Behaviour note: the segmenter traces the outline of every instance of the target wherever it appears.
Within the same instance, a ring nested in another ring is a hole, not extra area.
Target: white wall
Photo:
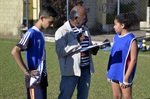
[[[88,27],[91,28],[95,25],[96,21],[96,8],[97,10],[96,5],[97,0],[83,0],[84,4],[83,2],[84,5],[87,10],[88,21],[87,24]]]
[[[23,10],[23,3],[22,1],[24,0],[0,0],[0,23],[1,21],[0,26],[0,34],[11,35],[9,34],[16,35],[20,32],[20,27],[22,22]]]

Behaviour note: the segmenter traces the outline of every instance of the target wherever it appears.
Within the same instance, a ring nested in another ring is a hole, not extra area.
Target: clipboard
[[[91,49],[95,47],[101,46],[111,43],[109,42],[103,42],[105,43],[96,44],[98,45],[93,45],[83,48],[80,49],[80,52],[86,51]]]

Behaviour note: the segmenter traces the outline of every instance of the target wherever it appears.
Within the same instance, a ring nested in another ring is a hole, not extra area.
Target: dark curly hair
[[[129,30],[131,26],[133,26],[139,24],[139,20],[137,15],[134,13],[123,13],[121,14],[116,16],[115,19],[120,23],[125,25],[124,28],[125,29]]]

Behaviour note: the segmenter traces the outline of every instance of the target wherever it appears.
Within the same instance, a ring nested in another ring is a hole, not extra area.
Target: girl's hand
[[[129,87],[130,85],[128,82],[128,77],[125,76],[124,79],[124,81],[122,85],[121,84],[121,88],[123,88],[124,89]]]
[[[122,90],[123,89],[130,87],[130,84],[126,82],[123,82],[123,84],[121,86]]]

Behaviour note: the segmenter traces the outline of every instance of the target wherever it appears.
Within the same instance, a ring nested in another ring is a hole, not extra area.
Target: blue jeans
[[[88,99],[88,94],[90,86],[90,80],[91,78],[90,69],[81,69],[81,75],[80,77],[76,76],[62,76],[61,78],[60,89],[60,93],[58,97],[58,99],[71,99],[72,96],[76,86],[77,86],[77,99]]]

